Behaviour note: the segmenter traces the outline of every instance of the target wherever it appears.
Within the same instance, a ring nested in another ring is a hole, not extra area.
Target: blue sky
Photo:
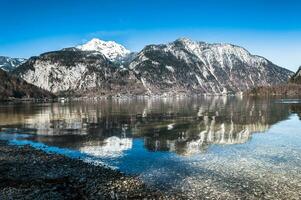
[[[114,0],[4,0],[0,0],[1,9],[0,16],[0,54],[15,57],[28,57],[48,51],[76,45],[95,37],[105,40],[114,40],[134,51],[139,51],[147,44],[168,42],[180,37],[188,37],[195,40],[214,42],[233,43],[247,48],[251,53],[261,55],[279,65],[295,71],[301,63],[301,1],[297,0],[194,0]]]

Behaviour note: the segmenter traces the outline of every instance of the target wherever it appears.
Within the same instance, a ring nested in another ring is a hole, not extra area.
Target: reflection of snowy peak
[[[91,155],[99,157],[117,157],[122,155],[124,151],[132,148],[132,139],[130,138],[120,138],[113,136],[104,140],[103,144],[88,144],[80,148],[80,151],[85,153]]]
[[[202,153],[206,151],[210,145],[215,144],[224,145],[241,144],[245,143],[250,139],[252,134],[256,132],[265,132],[270,126],[267,124],[259,123],[241,124],[233,122],[234,121],[221,123],[215,119],[215,116],[205,116],[200,124],[196,125],[196,127],[193,126],[185,130],[178,131],[177,128],[178,124],[174,123],[172,128],[170,124],[165,128],[169,131],[173,131],[173,134],[168,136],[168,133],[164,136],[169,139],[151,138],[146,138],[146,146],[150,149],[154,151],[160,151],[164,150],[166,151],[175,152],[181,155],[190,155]],[[179,136],[174,139],[174,135]]]
[[[190,140],[186,140],[186,144],[181,153],[183,155],[191,155],[204,152],[208,147],[209,145],[214,144],[227,145],[238,144],[242,144],[247,142],[250,138],[253,133],[258,132],[264,132],[269,129],[269,125],[257,123],[258,124],[249,124],[243,125],[235,124],[232,122],[229,124],[225,123],[219,124],[215,124],[215,119],[209,120],[206,126],[205,130],[201,131],[199,135],[198,134],[198,139]],[[172,141],[173,146],[176,146],[175,141]]]
[[[230,97],[216,97],[188,98],[165,98],[159,99],[155,98],[139,99],[115,99],[109,101],[105,99],[93,103],[89,101],[76,101],[70,104],[54,104],[50,106],[41,106],[37,105],[13,112],[8,115],[8,111],[0,113],[0,125],[11,126],[15,124],[21,124],[24,130],[30,130],[38,141],[51,145],[55,143],[64,141],[66,146],[78,149],[85,153],[100,157],[105,156],[112,157],[123,156],[132,146],[132,140],[143,139],[143,146],[150,151],[167,151],[176,153],[180,155],[191,155],[206,152],[211,145],[221,145],[242,144],[251,139],[253,133],[265,132],[272,125],[288,117],[294,107],[294,112],[299,112],[298,107],[271,103],[273,100],[261,100],[250,98]]]
[[[76,48],[77,48],[84,51],[96,51],[100,52],[105,55],[108,59],[115,62],[116,61],[120,61],[122,60],[130,54],[130,51],[128,50],[123,46],[113,41],[103,41],[99,39],[95,38],[82,45],[77,46]]]

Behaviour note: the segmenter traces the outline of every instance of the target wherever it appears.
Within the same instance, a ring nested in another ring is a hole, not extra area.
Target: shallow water
[[[233,97],[192,97],[194,98],[150,99],[127,99],[80,102],[37,104],[1,104],[0,109],[0,123],[1,131],[0,138],[8,140],[15,145],[30,144],[35,147],[50,152],[60,153],[74,158],[78,158],[89,162],[104,164],[128,173],[137,175],[148,184],[152,185],[171,192],[177,191],[184,192],[187,198],[202,197],[238,198],[299,199],[301,195],[301,105],[300,100],[292,99],[257,99]]]

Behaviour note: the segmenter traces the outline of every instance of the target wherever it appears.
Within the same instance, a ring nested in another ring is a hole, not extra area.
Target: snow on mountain
[[[145,94],[176,94],[180,93],[213,94],[220,94],[233,93],[245,91],[257,86],[267,86],[274,85],[286,82],[293,73],[286,69],[277,66],[263,57],[250,54],[247,50],[241,47],[229,44],[210,44],[203,42],[197,42],[184,38],[182,38],[167,44],[151,45],[146,46],[143,50],[138,53],[131,53],[120,45],[114,42],[105,42],[98,39],[94,39],[87,43],[76,48],[69,48],[59,51],[46,53],[39,56],[31,58],[13,72],[30,83],[55,93],[70,92],[80,95],[88,95]]]
[[[2,56],[0,56],[0,69],[4,69],[2,70],[9,72],[11,71],[26,61],[26,59],[20,58],[13,58]]]
[[[74,48],[70,48],[59,51],[45,53],[37,57],[33,57],[12,72],[29,82],[39,87],[55,93],[90,95],[98,95],[124,93],[132,92],[136,89],[139,90],[139,85],[135,88],[137,79],[135,77],[131,72],[126,69],[121,68],[107,59],[102,53],[94,51],[82,51]],[[127,88],[130,84],[133,88]]]
[[[142,82],[147,91],[154,94],[161,93],[179,92],[188,93],[186,92],[217,94],[232,92],[238,92],[247,90],[256,86],[265,85],[273,85],[286,82],[292,74],[289,70],[279,67],[262,57],[250,54],[248,51],[241,47],[229,44],[210,44],[203,42],[198,42],[182,38],[168,44],[154,45],[146,46],[129,65],[129,69],[133,70]]]
[[[113,41],[105,41],[95,38],[82,45],[77,46],[76,48],[77,48],[84,51],[96,51],[100,52],[106,56],[109,60],[115,62],[119,62],[121,61],[128,56],[131,52],[128,50],[123,46]]]

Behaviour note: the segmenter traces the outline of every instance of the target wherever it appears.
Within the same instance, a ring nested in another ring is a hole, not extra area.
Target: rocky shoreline
[[[129,176],[115,170],[100,166],[95,166],[82,161],[65,157],[61,155],[51,154],[46,153],[28,146],[21,147],[8,145],[6,141],[0,141],[0,199],[4,200],[9,199],[89,199],[179,199],[168,195],[153,188],[146,186],[142,181],[135,177]]]

